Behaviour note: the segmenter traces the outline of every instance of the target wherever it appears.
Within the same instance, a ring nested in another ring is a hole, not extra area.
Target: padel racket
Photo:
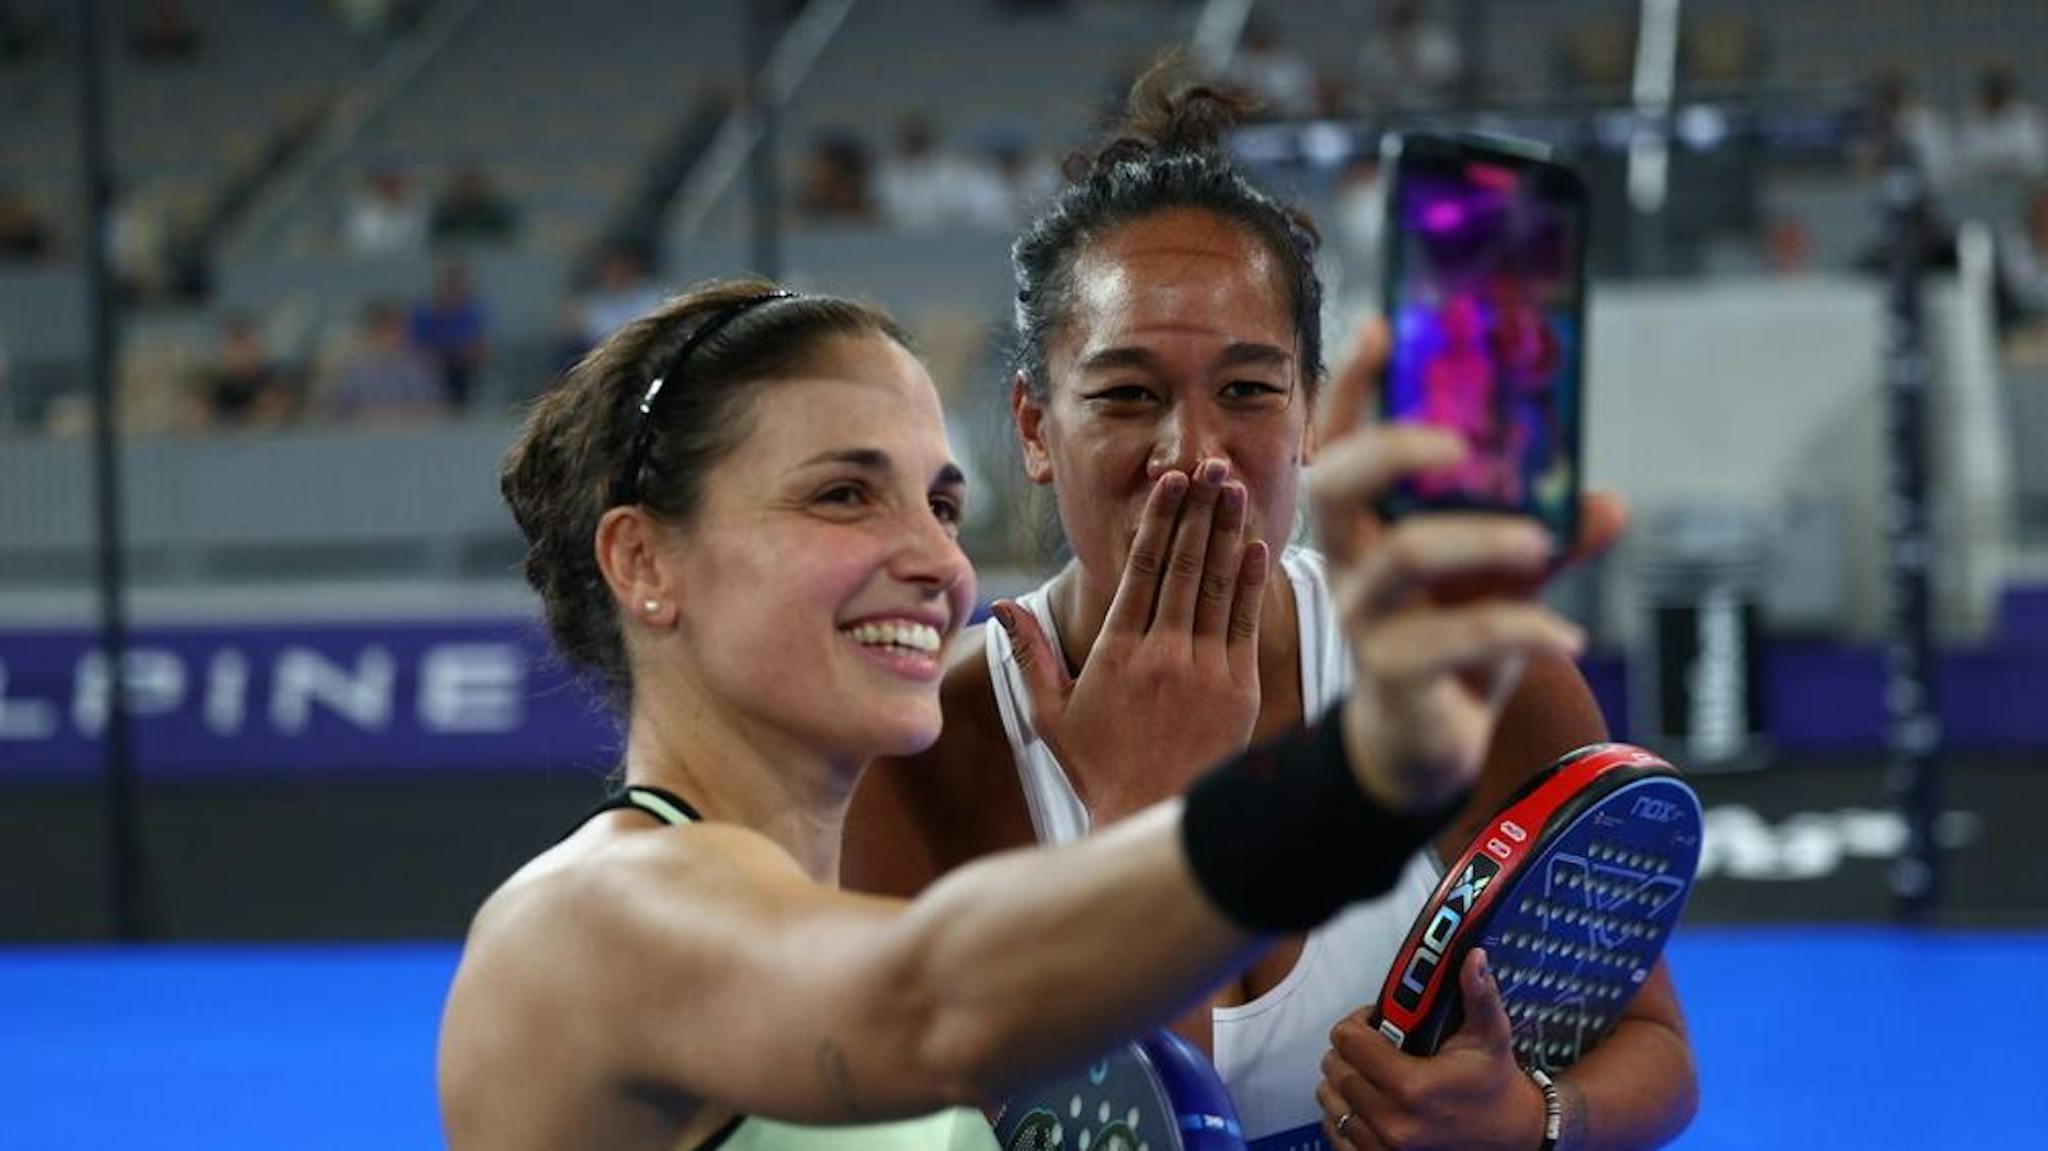
[[[1106,1058],[1011,1096],[997,1117],[994,1130],[1002,1151],[1241,1151],[1245,1146],[1234,1107],[1222,1082],[1206,1056],[1171,1032],[1160,1031],[1141,1041],[1122,1046]]]
[[[1431,1054],[1462,1019],[1459,971],[1472,947],[1484,947],[1513,1030],[1515,1056],[1526,1066],[1560,1069],[1577,1060],[1606,1034],[1649,974],[1680,916],[1698,866],[1702,828],[1701,806],[1693,789],[1662,758],[1635,746],[1607,742],[1572,752],[1524,785],[1451,866],[1413,926],[1387,976],[1372,1020],[1377,1029],[1410,1054]]]

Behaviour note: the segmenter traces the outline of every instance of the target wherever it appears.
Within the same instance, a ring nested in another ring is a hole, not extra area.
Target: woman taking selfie
[[[758,282],[711,286],[673,301],[607,340],[534,409],[503,470],[503,490],[529,543],[527,567],[560,651],[608,685],[626,728],[622,795],[508,880],[478,912],[445,1010],[438,1066],[445,1127],[452,1148],[962,1148],[994,1145],[976,1106],[1172,1016],[1259,951],[1272,932],[1301,930],[1386,887],[1470,785],[1495,712],[1466,682],[1507,673],[1529,654],[1575,651],[1577,630],[1534,604],[1494,600],[1446,610],[1413,603],[1360,613],[1358,685],[1340,717],[1210,774],[1201,786],[1081,843],[1000,854],[961,869],[910,902],[838,890],[841,820],[865,764],[919,753],[939,737],[942,654],[973,606],[973,575],[955,540],[962,490],[931,379],[888,318],[845,300],[791,296]],[[1177,575],[1117,606],[1114,627],[1194,613],[1216,632],[1208,653],[1240,670],[1250,662],[1249,614],[1264,597],[1265,546],[1243,542],[1242,519],[1185,477],[1161,479],[1132,546]],[[1332,557],[1370,598],[1460,572],[1534,573],[1539,562],[1524,525],[1456,516],[1419,533],[1399,570]],[[1359,530],[1360,509],[1398,475],[1455,461],[1460,449],[1439,434],[1361,432],[1328,453],[1326,531],[1339,538]],[[1219,604],[1185,573],[1195,547],[1210,570],[1231,569]]]

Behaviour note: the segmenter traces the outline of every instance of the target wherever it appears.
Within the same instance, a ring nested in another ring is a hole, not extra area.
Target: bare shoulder
[[[910,897],[944,872],[982,855],[1033,842],[1035,837],[996,700],[982,629],[963,635],[951,655],[941,689],[943,727],[938,741],[918,755],[875,761],[863,775],[847,817],[842,881],[850,889]]]
[[[1567,753],[1610,738],[1606,721],[1576,664],[1560,655],[1533,656],[1515,692],[1503,710],[1476,789],[1463,814],[1439,842],[1444,858],[1455,857],[1478,829],[1522,784]]]
[[[1516,786],[1568,752],[1609,738],[1607,722],[1576,663],[1562,656],[1549,654],[1532,657],[1517,689],[1504,710],[1495,740],[1494,754],[1511,757]]]
[[[772,922],[831,895],[804,876],[794,859],[756,832],[730,825],[699,824],[680,829],[648,824],[634,812],[603,816],[524,867],[489,897],[473,921],[442,1018],[438,1075],[442,1108],[453,1146],[550,1146],[549,1131],[621,1131],[615,1124],[645,1121],[638,1108],[621,1106],[627,1084],[646,1082],[649,1068],[666,1068],[660,1047],[688,1030],[687,1022],[729,992],[731,971],[751,968],[755,957],[743,952],[764,915]],[[695,1093],[676,1078],[665,1080],[677,1105]],[[508,1096],[507,1083],[523,1085]]]
[[[489,896],[471,923],[444,1024],[444,1044],[485,1048],[540,1035],[565,1042],[578,1031],[573,1020],[603,1015],[609,995],[636,982],[648,969],[648,956],[632,945],[635,938],[676,920],[676,908],[701,908],[708,914],[781,885],[808,882],[790,857],[759,834],[731,825],[702,824],[683,829],[630,827],[633,812],[603,817],[526,865]],[[690,963],[686,933],[664,938],[665,959],[685,971]]]
[[[473,923],[465,951],[513,950],[525,955],[602,936],[643,913],[670,921],[679,907],[703,913],[813,884],[792,856],[766,836],[737,824],[705,822],[678,828],[657,824],[638,812],[623,811],[602,816],[520,870],[488,898]],[[601,953],[578,957],[584,974],[614,958]],[[617,957],[621,966],[632,966],[644,956]]]

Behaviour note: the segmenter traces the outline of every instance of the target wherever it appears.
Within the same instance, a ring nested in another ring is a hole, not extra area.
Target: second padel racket
[[[1159,1031],[1142,1041],[1126,1044],[1102,1060],[1020,1092],[1007,1100],[994,1125],[998,1144],[1005,1151],[1243,1151],[1245,1145],[1234,1107],[1219,1076],[1203,1053],[1171,1032]]]
[[[1431,1054],[1462,1019],[1459,973],[1471,948],[1484,947],[1512,1024],[1514,1053],[1523,1065],[1558,1069],[1572,1064],[1602,1038],[1647,978],[1681,914],[1699,863],[1703,817],[1697,795],[1666,761],[1640,747],[1607,742],[1569,754],[1524,785],[1451,866],[1413,926],[1385,981],[1371,1022],[1405,1052]]]

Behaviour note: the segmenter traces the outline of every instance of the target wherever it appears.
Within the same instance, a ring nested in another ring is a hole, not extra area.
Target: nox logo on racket
[[[1500,866],[1485,855],[1471,859],[1430,920],[1404,970],[1395,994],[1395,1001],[1409,1011],[1418,1011],[1421,999],[1443,961],[1446,950],[1490,883],[1500,873]]]
[[[1636,800],[1631,811],[1632,816],[1662,823],[1668,823],[1680,817],[1685,811],[1677,802],[1645,796]]]

